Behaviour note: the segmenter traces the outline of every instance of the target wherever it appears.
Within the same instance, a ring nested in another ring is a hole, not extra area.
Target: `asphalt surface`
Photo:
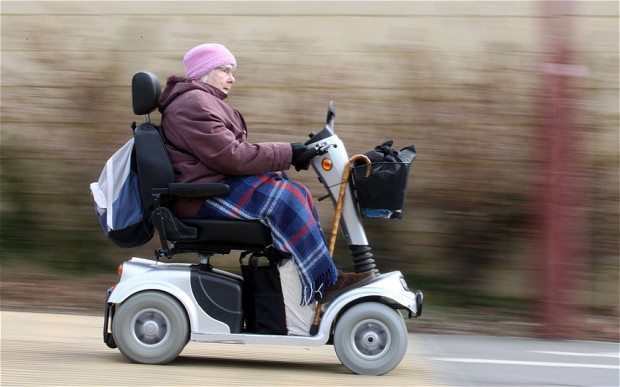
[[[409,336],[408,351],[404,359],[396,369],[385,375],[377,377],[361,376],[350,373],[339,361],[332,346],[313,348],[278,346],[200,343],[190,342],[175,362],[162,366],[145,365],[129,363],[116,349],[109,349],[102,341],[102,317],[61,314],[30,313],[2,311],[0,315],[1,327],[0,345],[1,349],[0,384],[5,385],[249,385],[356,385],[441,385],[441,378],[423,358],[414,335]]]
[[[605,342],[548,340],[472,335],[432,335],[418,335],[417,342],[425,357],[441,375],[445,382],[452,385],[483,386],[487,385],[498,386],[514,385],[523,386],[527,385],[544,386],[620,386],[620,371],[619,360],[620,344]]]
[[[341,365],[331,346],[316,348],[252,345],[190,343],[175,362],[164,366],[152,366],[130,363],[116,350],[107,348],[101,340],[102,318],[95,316],[33,313],[2,311],[0,315],[0,384],[5,385],[353,385],[400,385],[405,386],[428,385],[522,385],[551,386],[559,385],[608,386],[620,386],[619,343],[540,340],[503,337],[464,335],[410,334],[407,354],[399,366],[388,374],[377,377],[354,375]]]

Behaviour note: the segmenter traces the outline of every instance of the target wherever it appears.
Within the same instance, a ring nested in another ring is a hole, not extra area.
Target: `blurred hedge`
[[[131,113],[129,84],[133,73],[147,68],[159,75],[163,83],[168,75],[182,72],[181,57],[186,50],[205,41],[218,41],[228,46],[238,58],[237,84],[228,101],[246,116],[252,141],[298,141],[321,127],[327,102],[334,99],[337,109],[336,127],[351,154],[364,152],[391,137],[400,146],[415,144],[419,154],[413,166],[405,219],[397,222],[367,222],[367,232],[382,270],[399,269],[448,300],[465,302],[478,293],[531,300],[538,291],[535,273],[540,258],[533,223],[538,209],[537,194],[541,179],[542,77],[541,66],[547,59],[536,2],[470,2],[333,3],[327,16],[322,3],[164,2],[2,2],[1,124],[2,128],[0,238],[3,265],[30,264],[77,273],[108,269],[132,255],[149,256],[157,243],[131,251],[119,250],[106,241],[95,219],[88,184],[96,180],[106,159],[130,136]],[[618,197],[618,37],[617,6],[611,3],[579,3],[575,12],[575,63],[586,67],[589,76],[573,79],[577,143],[573,150],[579,160],[576,170],[582,191],[584,238],[582,302],[617,314],[619,202]],[[311,173],[292,174],[320,196],[321,188]],[[341,266],[346,267],[348,253],[341,237],[335,254]],[[331,225],[331,206],[324,201],[318,205],[325,226]]]

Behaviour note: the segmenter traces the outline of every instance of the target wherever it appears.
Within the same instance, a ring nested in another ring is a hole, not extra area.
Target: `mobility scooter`
[[[378,273],[364,230],[352,185],[345,181],[352,167],[344,145],[335,132],[333,103],[329,105],[326,125],[319,133],[311,134],[306,146],[315,148],[320,155],[313,158],[311,165],[334,203],[340,201],[342,216],[336,216],[351,251],[355,272],[375,271],[375,278],[315,304],[312,328],[304,335],[254,333],[248,330],[243,305],[243,280],[241,276],[212,267],[208,259],[214,254],[227,254],[234,250],[254,252],[265,251],[272,243],[269,228],[259,221],[200,219],[177,219],[167,206],[173,197],[221,197],[228,193],[226,184],[175,184],[173,169],[158,127],[150,121],[149,114],[155,110],[160,93],[158,77],[148,71],[135,74],[132,83],[133,109],[135,114],[145,116],[145,122],[134,127],[134,159],[136,163],[143,214],[150,217],[163,245],[155,253],[154,259],[133,258],[119,265],[120,278],[118,283],[108,290],[105,308],[103,333],[104,341],[110,348],[118,348],[129,361],[147,364],[164,364],[174,360],[189,341],[221,343],[288,345],[302,347],[332,345],[342,364],[356,374],[381,375],[395,368],[405,355],[408,341],[403,315],[419,317],[422,310],[423,294],[410,291],[401,272]],[[164,261],[179,253],[197,253],[200,263],[172,263]]]

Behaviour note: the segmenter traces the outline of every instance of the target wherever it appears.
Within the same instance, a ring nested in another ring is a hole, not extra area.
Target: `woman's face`
[[[210,72],[206,78],[206,83],[217,88],[227,94],[229,93],[235,80],[234,75],[234,67],[229,65],[218,68]]]

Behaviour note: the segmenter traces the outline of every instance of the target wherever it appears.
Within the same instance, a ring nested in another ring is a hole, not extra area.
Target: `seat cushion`
[[[195,227],[198,231],[198,237],[190,243],[194,245],[198,243],[210,246],[229,247],[234,249],[245,248],[253,248],[267,246],[272,243],[271,232],[269,228],[259,221],[252,221],[200,219],[183,219],[182,222],[191,227]]]

